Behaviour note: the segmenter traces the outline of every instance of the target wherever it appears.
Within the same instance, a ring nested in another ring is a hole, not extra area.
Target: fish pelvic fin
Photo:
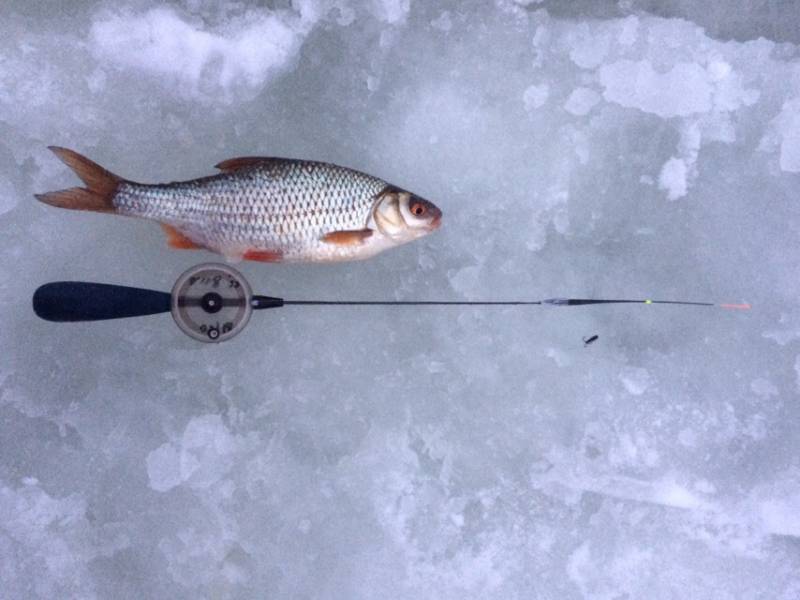
[[[50,146],[49,149],[63,162],[72,169],[83,182],[86,187],[82,188],[77,187],[64,190],[49,192],[35,196],[39,201],[52,206],[74,210],[85,210],[110,213],[117,212],[112,200],[120,184],[126,181],[78,153],[62,147]]]
[[[253,249],[249,249],[241,256],[245,260],[263,262],[281,262],[283,259],[283,252],[279,250]]]
[[[167,237],[167,243],[171,248],[178,249],[200,249],[204,248],[186,236],[174,227],[167,224],[161,223],[161,226]]]
[[[357,245],[361,244],[374,233],[371,229],[366,228],[361,230],[346,230],[329,232],[322,237],[322,241],[331,244],[344,246]]]

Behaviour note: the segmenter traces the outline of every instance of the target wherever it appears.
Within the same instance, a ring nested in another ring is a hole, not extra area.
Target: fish
[[[191,180],[159,184],[143,184],[121,178],[73,150],[51,145],[50,150],[80,178],[85,186],[34,195],[39,201],[59,208],[100,212],[154,220],[160,223],[166,233],[168,246],[175,249],[204,249],[220,254],[231,262],[246,260],[265,262],[334,262],[366,259],[386,250],[425,236],[441,227],[442,211],[430,201],[378,178],[352,169],[324,162],[286,158],[249,156],[229,159],[217,164],[218,174]]]

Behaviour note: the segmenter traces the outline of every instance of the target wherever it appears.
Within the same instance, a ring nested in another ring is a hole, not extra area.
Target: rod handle
[[[32,301],[34,311],[41,319],[58,322],[90,321],[123,318],[169,312],[171,295],[168,293],[139,288],[99,283],[74,281],[60,281],[43,284],[35,291]]]

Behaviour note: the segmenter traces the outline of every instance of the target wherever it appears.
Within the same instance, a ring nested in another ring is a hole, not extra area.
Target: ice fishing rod
[[[560,306],[581,306],[603,304],[661,304],[715,307],[730,309],[750,309],[750,304],[719,304],[704,302],[657,300],[556,298],[534,301],[514,301],[363,300],[287,300],[277,297],[254,295],[248,281],[235,269],[225,264],[205,263],[190,268],[178,278],[170,293],[146,289],[102,283],[71,281],[50,282],[41,286],[33,294],[33,311],[42,319],[54,322],[72,322],[116,319],[170,312],[179,328],[193,339],[204,342],[223,342],[237,335],[248,323],[253,311],[286,306],[521,306],[525,305]]]

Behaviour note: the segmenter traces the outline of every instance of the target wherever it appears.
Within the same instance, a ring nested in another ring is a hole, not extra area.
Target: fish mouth
[[[440,228],[442,220],[442,213],[439,211],[434,217],[431,221],[429,226],[432,231],[434,231]]]

